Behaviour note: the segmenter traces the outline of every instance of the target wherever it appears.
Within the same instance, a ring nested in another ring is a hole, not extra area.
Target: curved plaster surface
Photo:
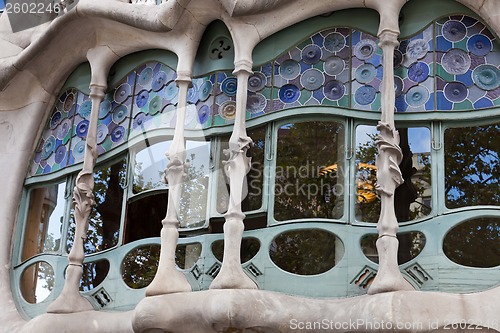
[[[0,134],[0,172],[3,176],[3,199],[0,206],[0,300],[2,332],[18,332],[25,323],[15,308],[10,289],[11,243],[17,210],[28,163],[41,127],[48,116],[56,94],[66,78],[77,65],[85,61],[88,50],[103,44],[119,57],[141,50],[156,48],[171,50],[179,56],[179,73],[190,74],[192,61],[205,28],[212,20],[220,19],[228,26],[236,45],[237,59],[242,59],[259,41],[288,26],[310,17],[341,9],[363,7],[377,10],[382,20],[379,32],[386,30],[398,32],[397,17],[406,0],[358,0],[316,1],[296,0],[292,1],[272,0],[262,2],[250,0],[232,2],[227,0],[170,0],[159,6],[134,5],[112,0],[81,0],[74,9],[49,23],[24,32],[12,34],[6,26],[5,14],[0,21],[0,37],[2,45],[0,56],[0,125],[7,129]],[[233,316],[240,300],[255,307],[262,302],[285,309],[296,303],[299,308],[304,306],[318,313],[345,313],[344,309],[350,309],[350,317],[378,314],[384,318],[390,314],[403,316],[440,317],[441,311],[430,312],[424,309],[444,309],[457,315],[468,313],[476,315],[479,310],[495,319],[500,308],[500,287],[489,291],[468,295],[458,295],[417,292],[401,292],[329,301],[309,300],[262,291],[213,290],[193,293],[168,295],[145,299],[134,312],[134,327],[140,329],[143,322],[163,318],[162,327],[170,329],[172,324],[159,305],[168,307],[182,299],[197,299],[198,308],[208,304],[212,310],[216,301]],[[119,328],[128,333],[131,314],[110,314],[96,311],[91,317],[86,312],[67,316],[45,315],[31,321],[23,328],[26,333],[37,323],[37,332],[67,331],[77,323],[87,324],[94,321],[103,323],[96,331],[113,332]],[[498,34],[500,30],[500,3],[496,0],[456,0],[473,10]],[[214,320],[208,323],[200,321],[187,323],[221,328],[228,327],[251,327],[257,323],[246,317],[251,315],[250,310],[228,322],[228,312],[218,312],[215,308],[212,313]],[[262,312],[271,330],[283,330],[271,323],[281,314]],[[154,317],[140,311],[153,305],[149,311],[161,311]],[[188,311],[183,300],[177,307],[188,315]],[[403,312],[393,304],[399,304],[410,310]],[[53,330],[55,323],[59,323],[61,330]],[[384,304],[393,310],[388,311]]]

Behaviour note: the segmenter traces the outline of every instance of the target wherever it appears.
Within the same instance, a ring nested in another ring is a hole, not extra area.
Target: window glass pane
[[[500,125],[494,125],[459,128],[452,128],[446,129],[444,137],[445,151],[445,187],[446,207],[454,208],[477,205],[500,205],[500,142],[498,138],[500,134]]]
[[[463,222],[453,227],[446,235],[443,242],[443,250],[445,254],[449,259],[458,264],[470,267],[486,268],[491,267],[495,267],[500,265],[500,218],[488,217],[482,217]]]
[[[430,129],[423,127],[408,128],[398,127],[400,138],[400,145],[403,155],[402,161],[399,165],[404,181],[395,191],[394,200],[396,215],[398,222],[409,221],[429,215],[431,211],[431,196],[432,192],[431,183]],[[369,126],[361,125],[356,128],[356,163],[357,171],[356,188],[357,194],[355,208],[356,219],[361,221],[377,223],[380,212],[380,199],[375,189],[377,169],[375,165],[375,161],[378,151],[376,144],[376,136],[378,132],[375,126]]]
[[[32,304],[40,303],[49,296],[54,286],[54,271],[51,265],[46,262],[40,261],[27,266],[21,276],[21,281],[20,285],[21,293],[25,301]]]
[[[300,275],[312,275],[324,273],[334,267],[340,261],[344,254],[344,246],[341,240],[334,234],[328,231],[320,229],[305,229],[303,230],[292,230],[283,232],[274,238],[269,249],[270,258],[280,268],[288,272]]]
[[[180,201],[179,212],[179,218],[181,227],[187,228],[202,227],[205,223],[207,210],[208,190],[210,166],[210,142],[202,141],[186,141],[186,161],[188,164],[188,171],[183,183]]]
[[[84,246],[84,250],[86,254],[94,253],[111,248],[117,245],[119,235],[123,196],[124,191],[122,186],[126,181],[126,161],[123,160],[108,167],[101,168],[94,173],[94,195],[96,204],[92,209],[89,218],[89,227]],[[69,252],[73,244],[75,232],[75,223],[73,209],[70,218],[70,225],[68,230],[67,249]]]
[[[247,152],[247,156],[251,157],[251,168],[247,175],[247,193],[242,202],[242,212],[259,210],[262,206],[262,196],[264,176],[264,158],[265,148],[266,126],[248,130],[247,135],[253,140],[253,144]],[[230,136],[225,136],[221,138],[221,145],[219,155],[219,169],[217,173],[218,177],[218,199],[216,204],[217,210],[221,215],[228,210],[229,196],[229,180],[224,171],[222,161],[227,161],[228,156],[224,154],[225,150],[229,149],[229,140]]]
[[[66,182],[58,184],[50,185],[39,188],[32,189],[29,194],[29,201],[27,219],[25,230],[22,257],[23,261],[37,254],[45,252],[53,252],[59,249],[61,238],[61,231],[65,209],[65,194]]]
[[[182,269],[189,269],[195,265],[199,258],[201,254],[202,248],[202,243],[189,243],[187,244],[178,244],[176,248],[175,260],[178,267]]]
[[[164,142],[156,143],[138,152],[135,156],[133,182],[133,193],[135,194],[147,190],[162,188],[166,188],[166,185],[163,181],[164,172],[168,163],[168,159],[165,154],[169,149],[172,141],[166,141]]]
[[[138,289],[146,287],[151,283],[156,273],[158,267],[160,252],[160,245],[154,244],[149,245],[143,245],[130,251],[123,260],[121,267],[122,277],[127,286],[134,289]]]
[[[162,225],[161,221],[165,218],[167,209],[168,197],[168,192],[155,192],[150,195],[148,195],[137,200],[129,201],[127,208],[126,223],[124,233],[124,242],[129,243],[141,239],[152,237],[159,237],[161,231]],[[147,222],[144,217],[147,212]]]
[[[83,271],[82,276],[80,280],[80,291],[88,291],[96,287],[103,282],[107,275],[109,271],[110,265],[108,260],[99,260],[94,262],[84,263],[82,267]]]
[[[337,219],[343,216],[344,140],[344,128],[341,123],[312,121],[308,122],[293,123],[281,126],[278,131],[275,185],[274,218],[281,221],[303,218],[330,218]]]
[[[241,242],[240,253],[240,260],[242,264],[247,262],[253,258],[257,254],[260,249],[260,242],[257,238],[251,237],[244,237]],[[212,243],[211,248],[212,252],[216,259],[222,262],[224,255],[224,241],[222,238],[221,240],[217,240]]]
[[[423,233],[416,231],[397,233],[397,238],[399,242],[398,251],[398,264],[400,265],[409,261],[418,256],[425,246],[426,240],[425,236]],[[368,259],[378,264],[379,260],[378,252],[376,248],[376,242],[378,239],[378,234],[366,234],[361,239],[360,243],[363,252]]]

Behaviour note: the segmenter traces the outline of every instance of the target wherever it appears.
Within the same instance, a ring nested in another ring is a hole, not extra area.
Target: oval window
[[[202,247],[201,243],[189,243],[187,244],[178,244],[176,248],[176,255],[175,260],[178,267],[182,269],[189,269],[194,266],[197,261],[201,255]]]
[[[40,261],[35,263],[34,263],[25,268],[21,276],[20,287],[22,296],[26,302],[33,304],[39,303],[45,300],[50,294],[53,289],[55,276],[52,266],[46,262]]]
[[[416,231],[406,232],[396,234],[399,241],[398,254],[398,264],[401,265],[411,260],[419,255],[425,246],[426,240],[425,236],[423,233]],[[365,256],[371,261],[378,264],[379,260],[378,253],[376,247],[376,242],[378,238],[378,234],[365,234],[360,241],[360,245]]]
[[[247,237],[242,239],[241,247],[240,252],[240,257],[241,263],[245,263],[252,259],[256,255],[260,248],[260,242],[257,238],[251,237]],[[218,261],[223,262],[224,240],[215,240],[211,246],[212,252]]]
[[[297,230],[285,231],[274,238],[270,246],[270,258],[278,267],[288,272],[300,275],[312,275],[324,273],[334,267],[341,259],[344,253],[344,246],[341,240],[334,234],[328,231],[320,229],[305,229]]]
[[[443,248],[444,253],[451,261],[464,266],[483,268],[495,267],[500,265],[500,218],[487,217],[483,218],[478,218],[466,221],[459,224],[452,228],[444,237]]]
[[[83,264],[83,272],[82,277],[80,281],[80,291],[88,291],[94,288],[98,285],[103,282],[107,275],[109,271],[110,265],[107,260],[100,260]]]
[[[123,260],[121,269],[123,281],[131,288],[136,289],[147,287],[152,281],[156,273],[158,265],[160,253],[160,245],[156,244],[152,244],[148,245],[143,245],[132,250],[127,254]]]

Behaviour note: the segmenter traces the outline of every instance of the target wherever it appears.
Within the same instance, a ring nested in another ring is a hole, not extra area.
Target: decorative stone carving
[[[180,292],[190,292],[192,289],[184,274],[176,269],[175,258],[175,254],[177,242],[179,237],[178,228],[180,224],[178,219],[179,211],[179,206],[183,181],[187,173],[188,165],[186,162],[186,153],[184,133],[184,121],[186,113],[187,99],[188,90],[191,80],[187,78],[179,77],[177,81],[179,88],[179,102],[178,106],[176,124],[173,141],[166,155],[170,161],[165,170],[165,181],[169,184],[168,203],[166,217],[162,221],[160,258],[157,272],[152,282],[146,289],[146,296],[150,296]]]
[[[212,283],[209,289],[255,289],[257,286],[244,272],[241,266],[240,252],[242,236],[244,229],[243,220],[245,216],[242,211],[241,203],[247,193],[246,182],[246,176],[250,169],[251,163],[251,158],[246,155],[249,148],[252,143],[251,138],[247,136],[245,125],[245,111],[247,103],[247,91],[248,79],[251,74],[251,65],[246,63],[240,63],[233,73],[237,76],[236,111],[234,129],[229,141],[229,148],[224,153],[228,156],[228,160],[223,162],[225,172],[229,180],[230,190],[230,194],[228,210],[225,215],[224,232],[224,255],[222,265],[220,271]]]
[[[394,208],[394,191],[404,181],[399,166],[402,159],[402,152],[399,146],[399,134],[394,127],[394,112],[395,98],[394,81],[393,58],[394,50],[398,43],[397,39],[398,33],[386,29],[379,36],[384,58],[384,73],[382,83],[382,109],[381,120],[378,124],[377,128],[380,132],[377,137],[378,155],[376,159],[377,173],[377,181],[376,188],[381,198],[381,211],[377,227],[379,235],[376,245],[379,256],[379,270],[369,289],[368,294],[400,290],[413,290],[411,284],[404,279],[398,267],[397,256],[399,242],[396,237],[398,226]]]

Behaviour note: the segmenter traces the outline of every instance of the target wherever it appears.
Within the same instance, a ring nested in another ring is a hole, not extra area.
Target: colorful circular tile
[[[370,104],[375,100],[376,94],[376,90],[373,86],[367,85],[366,85],[357,89],[355,93],[355,100],[358,104],[362,105],[366,105]]]
[[[126,106],[124,105],[119,105],[113,110],[112,119],[114,123],[119,124],[125,119],[128,114],[128,110]]]
[[[76,127],[76,135],[81,138],[85,138],[87,135],[88,130],[89,126],[89,121],[87,120],[83,120],[79,122]]]
[[[235,96],[237,91],[237,79],[234,77],[226,77],[221,84],[221,89],[223,92],[224,93],[229,96]]]
[[[142,70],[137,79],[139,85],[144,86],[148,85],[151,81],[153,77],[153,69],[149,67],[147,67]]]
[[[321,58],[322,54],[321,48],[316,45],[312,44],[307,46],[303,49],[301,53],[301,57],[303,62],[309,64],[314,64],[318,62]]]
[[[441,62],[444,69],[449,73],[454,75],[458,75],[465,74],[471,66],[471,59],[469,55],[464,51],[460,49],[451,49],[443,55]]]
[[[66,119],[63,120],[59,127],[57,131],[57,138],[61,140],[63,140],[66,136],[70,130],[72,125],[71,123],[71,119],[66,118]]]
[[[55,154],[55,161],[58,165],[59,164],[65,159],[67,150],[66,147],[67,146],[61,145],[56,149]]]
[[[203,105],[198,111],[198,119],[200,123],[201,124],[205,124],[209,118],[210,116],[210,108],[207,106],[209,105]]]
[[[344,96],[345,91],[345,87],[343,83],[337,80],[331,80],[326,83],[324,87],[324,94],[326,98],[333,101],[338,100]]]
[[[466,36],[467,30],[465,26],[462,22],[454,20],[450,20],[446,22],[445,22],[442,28],[442,33],[445,38],[446,39],[451,42],[456,42],[460,41]]]
[[[236,111],[236,103],[233,101],[226,101],[220,106],[219,113],[222,118],[226,120],[231,120],[235,119]]]
[[[175,81],[172,81],[164,88],[163,92],[164,98],[168,100],[172,100],[177,96],[178,92],[178,88]]]
[[[376,43],[372,40],[368,39],[364,39],[359,41],[356,45],[354,49],[354,53],[357,58],[362,60],[366,60],[370,58],[374,55],[377,48],[377,47]]]
[[[97,133],[96,138],[97,136],[97,144],[101,144],[106,138],[108,133],[108,127],[104,124],[100,124],[97,129]]]
[[[468,42],[467,43],[467,47],[470,52],[478,56],[484,56],[489,53],[492,49],[492,43],[490,39],[486,36],[481,34],[477,34],[469,38]]]
[[[338,52],[342,50],[345,47],[346,43],[345,37],[342,34],[334,32],[326,36],[324,42],[324,47],[329,51],[334,52]]]
[[[85,154],[85,141],[81,140],[80,139],[75,145],[72,150],[75,160],[80,160],[84,158]]]
[[[204,101],[206,101],[208,98],[212,93],[213,86],[211,82],[207,80],[208,81],[204,81],[199,90],[199,97],[198,95],[199,100]]]
[[[147,90],[143,90],[139,92],[139,93],[136,97],[136,105],[140,108],[144,107],[147,103],[149,98],[149,93]]]
[[[133,128],[135,129],[139,127],[143,127],[145,123],[147,120],[147,118],[145,114],[141,112],[136,115],[133,122]]]
[[[43,145],[42,150],[41,158],[44,160],[46,160],[54,151],[56,144],[56,138],[53,136],[49,136],[45,141]]]
[[[123,83],[116,89],[114,95],[114,99],[117,103],[121,103],[123,102],[131,95],[132,91],[131,86],[127,83]]]
[[[306,89],[311,91],[316,90],[323,86],[325,79],[323,73],[317,69],[313,68],[309,69],[307,69],[301,76],[300,81],[301,85]]]
[[[429,46],[427,42],[423,39],[413,39],[415,40],[411,40],[407,46],[407,50],[406,51],[408,56],[413,59],[420,59],[426,56],[428,51],[429,51]]]
[[[64,101],[63,107],[66,112],[70,111],[70,110],[74,104],[75,96],[73,93],[71,93],[67,95]]]
[[[155,115],[156,114],[161,110],[162,106],[162,101],[160,97],[161,96],[155,96],[154,99],[153,97],[149,103],[148,109],[148,113],[151,115]]]
[[[339,74],[344,70],[345,66],[344,60],[341,58],[336,56],[332,56],[332,57],[327,58],[323,64],[325,73],[329,75],[334,76]]]
[[[122,139],[125,134],[125,128],[122,126],[117,126],[111,133],[111,140],[114,142],[118,142]]]
[[[292,103],[296,101],[297,101],[300,96],[300,91],[298,87],[294,85],[290,84],[286,84],[280,88],[278,94],[281,101],[285,103]]]
[[[299,63],[293,60],[289,59],[283,61],[280,66],[279,69],[279,73],[283,78],[287,80],[291,80],[297,77],[300,73],[300,67]]]
[[[92,108],[92,104],[90,100],[87,100],[83,102],[79,109],[79,112],[78,112],[83,118],[88,119],[90,118],[90,116]]]
[[[99,116],[98,114],[99,119],[102,119],[106,117],[111,110],[112,106],[111,102],[110,102],[107,98],[100,103],[99,110]]]
[[[444,89],[444,96],[449,100],[456,103],[464,101],[467,98],[468,94],[468,90],[466,86],[462,83],[460,82],[450,82],[445,85]]]
[[[262,90],[265,86],[267,82],[266,76],[259,72],[255,73],[249,77],[248,82],[248,90],[252,92],[256,92]]]
[[[401,51],[397,49],[394,50],[393,61],[393,66],[395,67],[399,67],[402,63],[403,59],[403,55]]]
[[[474,83],[480,88],[486,90],[494,90],[500,86],[500,70],[496,66],[485,64],[487,65],[481,65],[475,68],[472,75]]]
[[[407,91],[406,98],[407,104],[413,107],[417,107],[425,105],[427,102],[429,98],[430,94],[428,90],[425,86],[414,86]]]
[[[152,85],[152,90],[156,92],[162,89],[163,87],[167,82],[167,74],[163,71],[159,71],[154,75]]]
[[[57,111],[52,116],[50,120],[50,124],[49,125],[51,129],[55,129],[60,122],[61,122],[62,116],[61,112]]]
[[[401,96],[403,92],[404,86],[403,80],[399,77],[395,76],[394,79],[394,85],[395,93],[395,97],[397,97]]]
[[[195,85],[193,85],[188,89],[187,94],[187,101],[190,103],[196,103],[198,100],[198,87]]]
[[[256,114],[264,111],[267,103],[265,96],[259,93],[255,93],[255,94],[248,95],[247,100],[246,110],[252,114]]]
[[[426,63],[422,62],[418,62],[413,64],[412,64],[408,70],[408,76],[412,81],[417,82],[421,82],[427,79],[427,78],[429,74],[429,67]]]
[[[356,70],[355,74],[355,78],[358,82],[363,83],[368,83],[372,81],[376,76],[377,74],[377,70],[374,65],[370,64],[366,64],[359,66]]]

